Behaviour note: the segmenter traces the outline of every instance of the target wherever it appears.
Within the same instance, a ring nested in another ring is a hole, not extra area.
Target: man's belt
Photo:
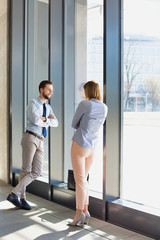
[[[44,138],[31,131],[27,130],[26,129],[26,133],[28,133],[34,136],[43,141],[44,139]]]

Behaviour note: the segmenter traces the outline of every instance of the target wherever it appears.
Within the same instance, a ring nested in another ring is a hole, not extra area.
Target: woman
[[[87,176],[94,160],[95,150],[97,143],[98,139],[99,131],[105,120],[107,115],[108,109],[106,105],[101,101],[100,91],[98,83],[92,81],[88,81],[83,87],[85,95],[85,100],[81,101],[77,108],[77,109],[72,122],[72,127],[76,130],[74,135],[72,139],[73,140],[71,150],[71,155],[72,165],[74,173],[74,176],[76,184],[76,214],[73,221],[68,224],[73,225],[77,225],[78,222],[84,223],[84,219],[88,223],[90,216],[88,209],[89,200],[88,191],[88,187]]]

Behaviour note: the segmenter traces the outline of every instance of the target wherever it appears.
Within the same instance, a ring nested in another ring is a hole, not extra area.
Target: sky
[[[124,34],[134,34],[150,36],[156,36],[160,37],[160,0],[124,0],[123,12],[124,14],[123,24],[124,28]]]

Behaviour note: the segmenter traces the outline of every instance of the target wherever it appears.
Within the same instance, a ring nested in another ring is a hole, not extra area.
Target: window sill
[[[154,215],[160,217],[160,209],[153,208],[145,205],[129,201],[122,199],[117,199],[113,201],[112,202],[112,203],[121,205],[122,206],[133,209],[139,211],[149,214]]]

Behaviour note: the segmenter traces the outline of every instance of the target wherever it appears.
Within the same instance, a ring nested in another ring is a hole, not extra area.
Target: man
[[[31,209],[31,206],[27,203],[25,194],[26,190],[26,186],[28,185],[38,177],[41,175],[42,167],[42,163],[44,156],[44,143],[43,141],[47,134],[47,129],[49,126],[54,127],[58,127],[58,121],[55,116],[50,105],[46,101],[51,98],[53,90],[53,83],[46,80],[40,83],[39,88],[40,95],[37,99],[33,99],[29,104],[28,107],[27,126],[26,131],[23,136],[21,141],[22,149],[22,159],[23,159],[21,172],[20,173],[20,178],[19,182],[12,192],[7,198],[7,200],[14,204],[17,207],[29,210]],[[18,197],[20,197],[20,202],[18,198]]]

